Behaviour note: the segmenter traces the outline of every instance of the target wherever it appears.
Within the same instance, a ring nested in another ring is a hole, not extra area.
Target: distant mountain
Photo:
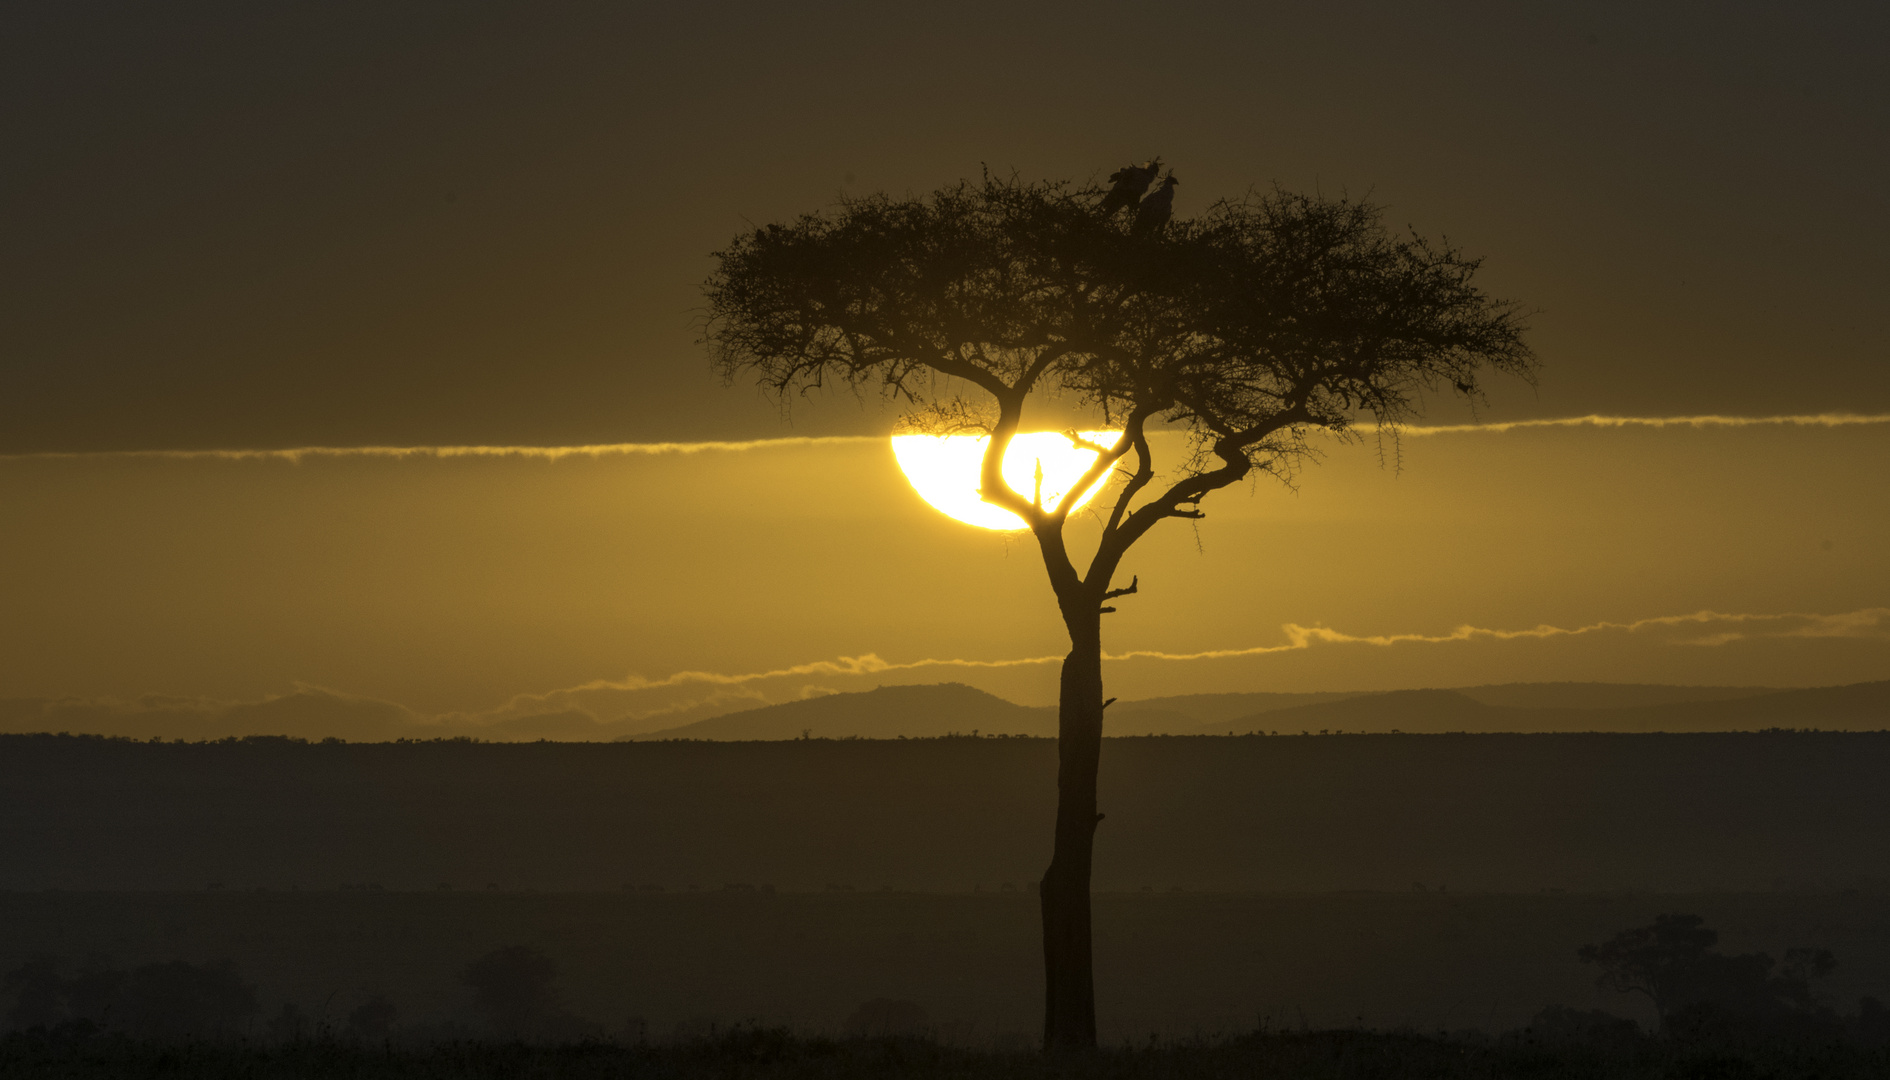
[[[1106,714],[1105,734],[1118,736],[1325,732],[1676,732],[1811,728],[1830,730],[1890,730],[1890,681],[1849,686],[1794,690],[1589,683],[1504,684],[1463,688],[1344,693],[1234,693],[1173,696],[1116,702]],[[681,739],[722,741],[783,740],[803,737],[890,739],[969,734],[1054,737],[1058,727],[1055,707],[1018,705],[962,683],[884,686],[865,692],[835,694],[726,714],[668,729],[625,737],[622,741]]]
[[[1108,709],[1105,721],[1105,733],[1114,736],[1150,735],[1192,733],[1201,726],[1291,707],[1345,699],[1358,694],[1342,692],[1287,693],[1250,692],[1182,695],[1119,702]]]
[[[481,740],[601,742],[622,739],[774,740],[799,738],[804,730],[819,738],[923,738],[958,733],[1055,736],[1056,708],[1022,706],[962,684],[887,687],[724,713],[725,703],[712,702],[656,720],[601,719],[579,709],[514,717],[495,723],[421,715],[394,703],[309,687],[253,702],[147,696],[136,700],[0,698],[0,733],[72,732],[136,738],[203,739],[264,735],[373,741],[469,736]],[[1107,711],[1104,732],[1109,736],[1196,735],[1278,731],[1461,731],[1466,732],[1755,730],[1770,727],[1811,727],[1835,730],[1890,728],[1882,682],[1799,691],[1751,687],[1556,682],[1495,684],[1425,691],[1296,693],[1264,692],[1191,694],[1116,701]],[[640,731],[652,721],[673,725],[659,732]]]
[[[884,686],[872,691],[836,694],[731,713],[672,728],[624,737],[617,741],[648,741],[680,738],[725,741],[794,739],[806,732],[816,738],[922,738],[971,733],[1052,737],[1058,733],[1056,708],[1021,706],[962,683]],[[1106,713],[1105,734],[1116,736],[1194,733],[1204,722],[1254,715],[1276,709],[1348,698],[1346,693],[1270,693],[1259,692],[1186,695],[1117,702]]]
[[[1748,692],[1728,697],[1736,688],[1702,688],[1705,698],[1615,707],[1528,707],[1485,703],[1476,692],[1498,689],[1497,700],[1608,700],[1607,691],[1551,693],[1547,683],[1534,693],[1529,685],[1461,690],[1412,690],[1358,695],[1346,699],[1254,713],[1241,718],[1200,725],[1186,734],[1244,734],[1258,731],[1286,733],[1313,732],[1669,732],[1748,731],[1777,728],[1836,730],[1890,730],[1890,680],[1836,687]],[[1614,700],[1634,700],[1634,693],[1614,694]],[[1685,688],[1618,688],[1624,691]]]
[[[1547,682],[1496,684],[1456,688],[1457,692],[1487,705],[1532,708],[1622,708],[1676,703],[1727,700],[1775,693],[1777,688],[1767,687],[1689,686],[1584,682]]]
[[[617,741],[650,741],[680,739],[729,741],[794,739],[802,737],[887,739],[936,737],[949,734],[1018,735],[1055,736],[1057,725],[1055,708],[1021,706],[961,683],[881,686],[873,691],[835,694],[730,713],[674,728],[626,737]]]
[[[1890,730],[1890,680],[1847,685],[1778,691],[1726,701],[1699,701],[1621,710],[1636,726],[1617,729],[1636,731],[1675,731],[1756,730],[1768,728],[1785,728],[1862,731]]]

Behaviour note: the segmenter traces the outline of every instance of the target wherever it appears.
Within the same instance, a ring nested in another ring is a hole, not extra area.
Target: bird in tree
[[[1136,235],[1148,235],[1159,231],[1171,221],[1173,210],[1174,188],[1180,183],[1171,171],[1163,180],[1159,189],[1140,203],[1135,214],[1132,230]]]
[[[1045,978],[1045,1046],[1059,1051],[1096,1045],[1090,890],[1103,728],[1102,622],[1110,601],[1137,591],[1113,581],[1135,543],[1166,521],[1200,519],[1206,496],[1263,473],[1287,479],[1320,439],[1356,439],[1359,425],[1393,429],[1413,416],[1426,392],[1480,398],[1485,374],[1498,371],[1531,380],[1535,367],[1518,305],[1487,296],[1473,281],[1480,262],[1449,246],[1385,230],[1377,207],[1353,200],[1276,191],[1226,199],[1142,236],[1118,215],[1097,214],[1102,188],[987,174],[922,196],[862,195],[777,227],[740,234],[720,252],[706,285],[705,343],[724,378],[750,377],[783,396],[833,384],[877,390],[909,406],[908,422],[935,430],[979,429],[989,435],[979,468],[980,498],[1019,517],[1036,541],[1070,644],[1059,675],[1058,798],[1052,858],[1039,886]],[[1005,454],[1046,396],[1085,409],[1116,435],[1098,442],[1067,432],[1094,460],[1060,497],[1016,490],[1003,477]],[[1066,528],[1082,495],[1109,476],[1115,485],[1079,531]]]
[[[1112,216],[1122,210],[1135,207],[1161,170],[1160,158],[1154,158],[1140,166],[1132,165],[1126,166],[1111,174],[1108,179],[1113,186],[1103,197],[1097,208],[1098,213],[1107,216]]]

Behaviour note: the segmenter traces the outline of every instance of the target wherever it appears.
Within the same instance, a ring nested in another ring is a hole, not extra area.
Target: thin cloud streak
[[[1727,428],[1792,426],[1833,428],[1866,425],[1890,424],[1890,414],[1819,413],[1752,417],[1716,415],[1668,417],[1642,417],[1593,414],[1576,417],[1551,418],[1476,424],[1401,427],[1398,434],[1417,436],[1470,433],[1503,433],[1514,430],[1538,428],[1626,428],[1630,427],[1699,429],[1723,427]]]
[[[512,458],[552,460],[581,457],[686,455],[717,452],[742,452],[883,443],[884,436],[820,436],[733,441],[622,443],[561,446],[453,445],[441,446],[315,446],[275,449],[140,450],[121,451],[63,451],[0,455],[0,461],[138,459],[189,461],[277,461],[296,463],[313,458],[447,459],[456,458]],[[1591,414],[1584,416],[1470,424],[1400,426],[1399,436],[1423,436],[1480,433],[1505,433],[1515,430],[1557,428],[1676,428],[1815,427],[1832,428],[1890,424],[1890,414],[1819,413],[1752,417],[1716,415],[1646,417]]]
[[[1840,614],[1792,613],[1764,614],[1723,613],[1706,610],[1684,615],[1654,617],[1626,622],[1605,621],[1569,628],[1543,624],[1531,629],[1505,630],[1462,625],[1445,634],[1404,633],[1388,635],[1351,635],[1326,627],[1285,624],[1282,628],[1288,642],[1279,645],[1185,653],[1144,650],[1104,655],[1107,660],[1153,659],[1175,661],[1236,658],[1302,651],[1316,644],[1364,644],[1385,647],[1410,643],[1437,644],[1478,640],[1500,641],[1580,637],[1608,631],[1636,633],[1651,629],[1722,624],[1796,624],[1769,632],[1722,631],[1679,641],[1683,645],[1714,646],[1754,637],[1791,638],[1857,638],[1890,637],[1890,608],[1869,608]]]
[[[1322,626],[1282,625],[1283,643],[1185,653],[1145,650],[1103,654],[1106,662],[1142,661],[1181,662],[1247,658],[1307,651],[1318,645],[1364,645],[1385,648],[1401,645],[1580,638],[1604,633],[1641,634],[1663,630],[1674,631],[1663,643],[1681,647],[1714,647],[1755,638],[1890,639],[1890,608],[1867,608],[1843,613],[1724,613],[1710,610],[1627,621],[1605,620],[1569,628],[1547,624],[1512,630],[1463,625],[1441,634],[1411,632],[1381,635],[1356,635]],[[579,706],[578,699],[595,695],[662,696],[699,687],[714,689],[708,696],[672,699],[653,709],[615,707],[619,715],[639,720],[740,700],[766,705],[768,697],[753,687],[775,680],[810,677],[846,678],[925,670],[988,670],[1053,665],[1065,659],[1059,655],[990,660],[933,657],[894,663],[871,653],[742,674],[690,670],[655,679],[632,675],[623,679],[594,681],[541,694],[519,695],[483,717],[516,716]]]
[[[930,658],[907,662],[889,662],[872,653],[857,656],[810,662],[761,672],[734,674],[690,670],[655,679],[634,675],[618,680],[597,680],[544,693],[515,696],[497,711],[501,713],[525,710],[536,705],[557,705],[574,695],[607,692],[641,692],[697,686],[732,687],[776,679],[813,676],[852,677],[931,668],[994,669],[1034,666],[1061,662],[1063,655],[996,660],[936,659]],[[672,706],[641,716],[671,712],[687,706]]]
[[[311,458],[375,458],[390,459],[513,458],[551,460],[580,457],[687,455],[711,452],[739,452],[882,442],[875,436],[829,436],[825,437],[791,437],[761,440],[598,444],[575,446],[404,446],[308,447],[271,449],[148,450],[77,452],[43,452],[0,456],[0,460],[59,460],[126,459],[193,461],[278,461],[296,464]]]

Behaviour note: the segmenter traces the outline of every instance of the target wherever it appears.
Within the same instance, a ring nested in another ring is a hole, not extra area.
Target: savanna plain
[[[1095,901],[1100,1051],[1046,1058],[1037,1047],[1039,912],[1033,883],[1053,809],[1055,741],[1027,735],[969,735],[971,722],[1034,724],[1034,714],[960,685],[903,687],[750,710],[724,718],[782,737],[571,743],[349,742],[256,737],[188,742],[73,735],[0,735],[7,891],[0,894],[0,955],[7,959],[0,1069],[18,1076],[1876,1076],[1890,1065],[1890,854],[1872,840],[1890,826],[1889,734],[1863,729],[1890,688],[1869,683],[1827,692],[1580,686],[1474,688],[1448,693],[1177,698],[1123,703],[1122,725],[1216,724],[1248,705],[1251,734],[1112,737],[1103,776],[1112,796]],[[1535,713],[1588,728],[1603,714],[1628,731],[1390,733],[1480,715],[1479,700],[1612,702],[1612,708]],[[818,738],[799,731],[876,715],[882,728],[963,727],[961,735]],[[1695,722],[1749,730],[1641,734],[1641,710],[1695,709]],[[1849,730],[1791,730],[1775,723],[1782,708]]]

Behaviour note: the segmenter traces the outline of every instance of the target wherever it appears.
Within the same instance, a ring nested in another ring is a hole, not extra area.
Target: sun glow
[[[983,501],[980,496],[980,474],[988,435],[895,435],[891,441],[895,458],[913,488],[929,505],[958,520],[992,530],[1021,530],[1026,525],[1016,514]],[[1027,499],[1038,493],[1037,472],[1042,470],[1041,505],[1053,506],[1096,460],[1096,452],[1074,445],[1065,434],[1054,432],[1018,433],[1006,452],[1002,473],[1007,484]],[[1083,440],[1100,445],[1112,445],[1121,432],[1087,431],[1078,433]],[[1085,505],[1107,483],[1107,473],[1079,496],[1074,506]]]

